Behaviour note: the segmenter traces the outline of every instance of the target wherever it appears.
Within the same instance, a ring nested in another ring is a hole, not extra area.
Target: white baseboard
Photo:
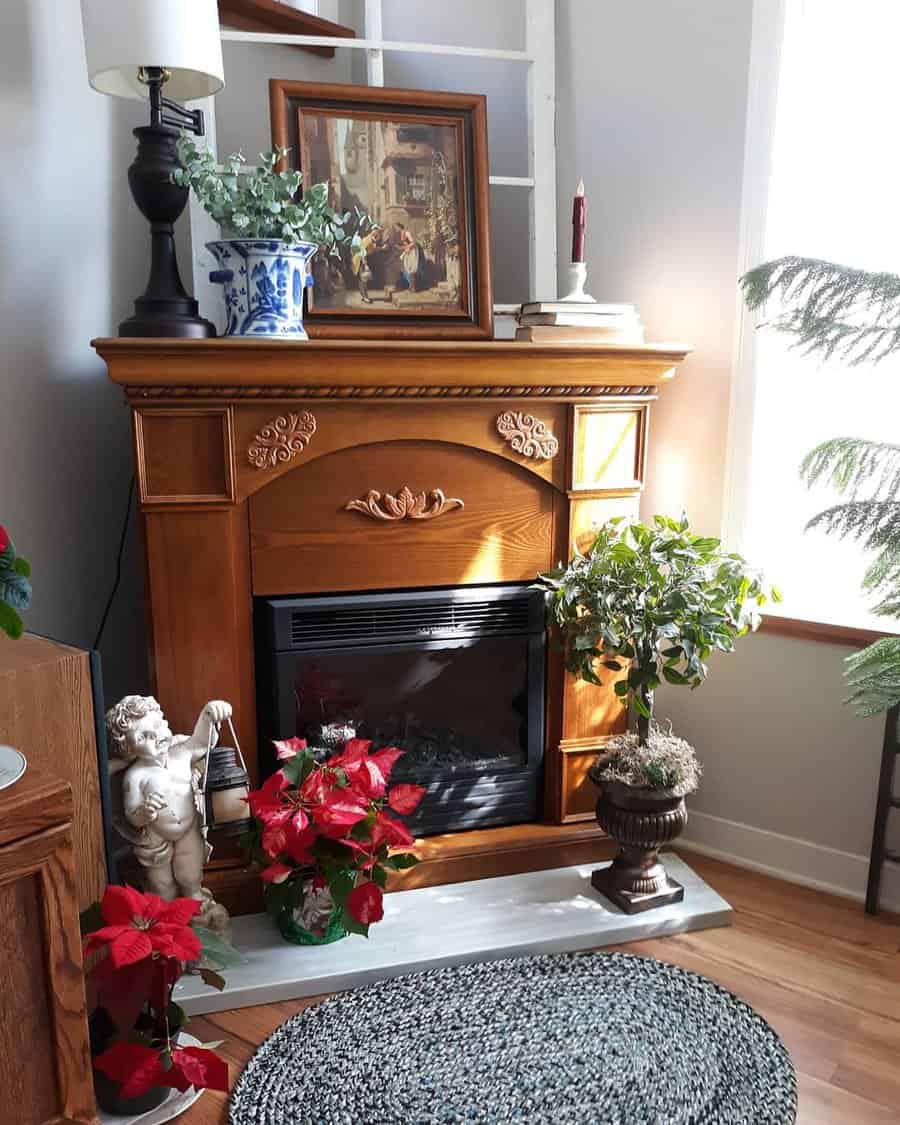
[[[864,901],[868,870],[868,857],[847,852],[700,812],[690,811],[688,825],[675,847],[690,850],[765,874],[855,900]],[[882,874],[880,904],[882,909],[900,911],[900,865],[885,863]]]

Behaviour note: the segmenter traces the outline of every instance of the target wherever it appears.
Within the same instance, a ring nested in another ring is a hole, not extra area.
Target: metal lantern
[[[250,829],[254,823],[246,799],[251,787],[249,776],[232,723],[229,718],[228,723],[235,746],[218,746],[207,753],[203,788],[205,828],[231,835],[238,835]]]

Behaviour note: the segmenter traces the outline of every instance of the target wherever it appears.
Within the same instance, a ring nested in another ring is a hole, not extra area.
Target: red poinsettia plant
[[[166,901],[153,894],[143,894],[127,886],[110,885],[101,901],[82,915],[91,1014],[90,1027],[95,1069],[118,1085],[118,1098],[138,1098],[154,1087],[170,1087],[182,1092],[192,1087],[228,1091],[228,1065],[206,1046],[180,1046],[177,1035],[187,1018],[171,996],[188,963],[224,962],[231,947],[193,922],[202,905],[189,897]],[[213,968],[198,969],[204,980],[215,987],[222,988],[225,982]]]
[[[282,767],[247,798],[256,826],[246,839],[254,859],[261,865],[267,909],[275,916],[303,907],[306,896],[328,889],[333,905],[333,917],[347,931],[368,936],[369,925],[383,919],[383,894],[389,871],[411,868],[419,859],[407,850],[415,841],[407,826],[393,814],[413,813],[425,793],[424,787],[405,783],[389,787],[390,774],[404,751],[391,746],[372,751],[370,740],[350,739],[340,752],[320,762],[302,739],[294,738],[273,743]]]

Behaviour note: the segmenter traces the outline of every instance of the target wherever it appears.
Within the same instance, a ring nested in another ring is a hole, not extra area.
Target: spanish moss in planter
[[[613,865],[593,872],[592,885],[627,913],[634,913],[683,899],[683,888],[668,877],[658,857],[659,848],[679,836],[688,819],[683,797],[697,787],[701,770],[690,745],[653,723],[655,692],[661,682],[696,688],[707,678],[707,660],[713,651],[732,652],[736,639],[759,627],[761,605],[781,597],[739,554],[723,551],[719,540],[692,534],[687,521],[656,515],[651,526],[617,517],[601,526],[588,550],[538,580],[546,595],[550,619],[561,629],[568,672],[596,686],[612,685],[616,696],[635,719],[635,733],[597,737],[605,746],[589,774],[601,790],[597,805],[597,821],[619,846]]]
[[[362,212],[338,212],[329,204],[327,183],[317,184],[300,193],[302,174],[292,169],[277,170],[286,160],[289,150],[279,147],[260,155],[260,164],[246,172],[244,156],[240,152],[229,155],[221,171],[209,150],[200,150],[187,134],[178,142],[178,154],[183,167],[172,174],[175,183],[192,188],[206,211],[220,225],[224,238],[205,244],[221,267],[209,275],[212,282],[223,285],[227,321],[224,335],[293,340],[307,340],[303,322],[303,293],[312,283],[312,259],[318,254],[339,258],[342,245],[347,245],[351,252],[360,252],[361,236],[372,225]]]

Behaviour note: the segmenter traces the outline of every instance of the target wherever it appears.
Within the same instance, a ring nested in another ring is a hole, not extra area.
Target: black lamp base
[[[118,336],[123,337],[156,337],[211,338],[217,335],[215,326],[209,321],[199,316],[197,301],[189,297],[188,306],[183,313],[156,302],[148,302],[139,297],[135,302],[135,314],[122,322],[118,328]]]
[[[188,201],[188,189],[172,182],[172,174],[181,166],[176,152],[179,130],[163,124],[153,124],[134,129],[138,142],[137,155],[128,172],[129,184],[136,203],[151,225],[152,252],[150,278],[144,294],[135,300],[135,313],[119,325],[119,335],[127,337],[159,337],[208,338],[217,335],[214,325],[199,315],[198,302],[184,290],[177,266],[173,226]]]

